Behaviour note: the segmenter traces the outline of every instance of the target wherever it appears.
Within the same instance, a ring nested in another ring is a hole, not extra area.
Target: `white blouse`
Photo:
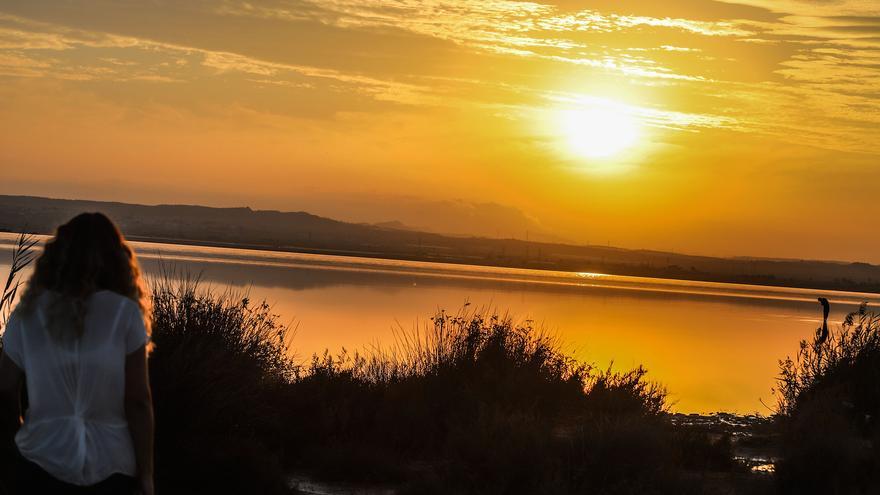
[[[83,336],[65,344],[49,335],[46,324],[49,295],[45,293],[40,296],[32,314],[13,313],[3,336],[3,351],[25,374],[29,405],[15,440],[21,454],[61,481],[82,486],[95,484],[116,473],[136,475],[135,455],[124,409],[126,355],[140,348],[148,339],[139,306],[130,299],[110,291],[99,291],[88,297]]]

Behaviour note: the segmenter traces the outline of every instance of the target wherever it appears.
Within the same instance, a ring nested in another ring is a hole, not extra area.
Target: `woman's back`
[[[22,455],[60,480],[77,485],[92,485],[115,473],[134,475],[137,468],[124,408],[126,356],[146,344],[147,334],[142,315],[136,302],[114,292],[100,289],[85,300],[85,312],[80,336],[74,331],[52,333],[49,328],[49,312],[55,295],[48,291],[41,293],[30,312],[17,311],[10,320],[4,336],[4,353],[24,371],[29,403],[24,422],[14,439]]]

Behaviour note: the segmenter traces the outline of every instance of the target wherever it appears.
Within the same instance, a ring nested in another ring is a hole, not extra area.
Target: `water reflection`
[[[863,299],[878,303],[878,295],[661,280],[588,274],[503,269],[427,263],[136,243],[146,273],[155,277],[161,264],[200,273],[205,282],[221,287],[232,286],[273,303],[278,313],[298,324],[294,351],[303,359],[324,349],[356,348],[391,343],[394,328],[421,325],[439,308],[455,310],[465,303],[511,313],[559,334],[575,356],[604,366],[613,361],[616,367],[647,366],[652,376],[669,386],[678,411],[691,412],[727,411],[767,413],[758,399],[771,403],[777,359],[796,351],[799,340],[810,335],[822,318],[816,298],[821,292],[834,302],[831,321],[837,323]],[[10,235],[0,237],[0,275],[8,268]]]

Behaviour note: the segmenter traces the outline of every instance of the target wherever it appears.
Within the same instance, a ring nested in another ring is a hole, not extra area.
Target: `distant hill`
[[[383,229],[394,230],[417,230],[417,229],[410,227],[399,221],[389,221],[385,222],[381,222],[372,224],[372,225]]]
[[[655,251],[475,237],[461,237],[414,231],[397,222],[374,225],[347,223],[302,212],[286,212],[241,208],[218,208],[188,205],[149,205],[0,195],[0,230],[50,234],[57,226],[83,211],[101,211],[113,218],[129,238],[138,240],[231,246],[288,251],[309,252],[553,270],[605,273],[666,278],[873,292],[880,292],[880,266],[858,263],[748,258],[717,258]]]

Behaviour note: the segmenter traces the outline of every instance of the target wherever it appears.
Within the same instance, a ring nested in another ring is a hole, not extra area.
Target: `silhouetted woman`
[[[101,213],[83,213],[58,229],[54,238],[48,241],[3,336],[3,353],[0,359],[0,387],[6,406],[1,410],[6,431],[13,435],[19,463],[6,471],[3,482],[9,492],[41,494],[88,493],[153,493],[153,415],[147,368],[149,341],[149,307],[135,255],[113,223]],[[21,421],[21,384],[26,384],[28,406]]]

